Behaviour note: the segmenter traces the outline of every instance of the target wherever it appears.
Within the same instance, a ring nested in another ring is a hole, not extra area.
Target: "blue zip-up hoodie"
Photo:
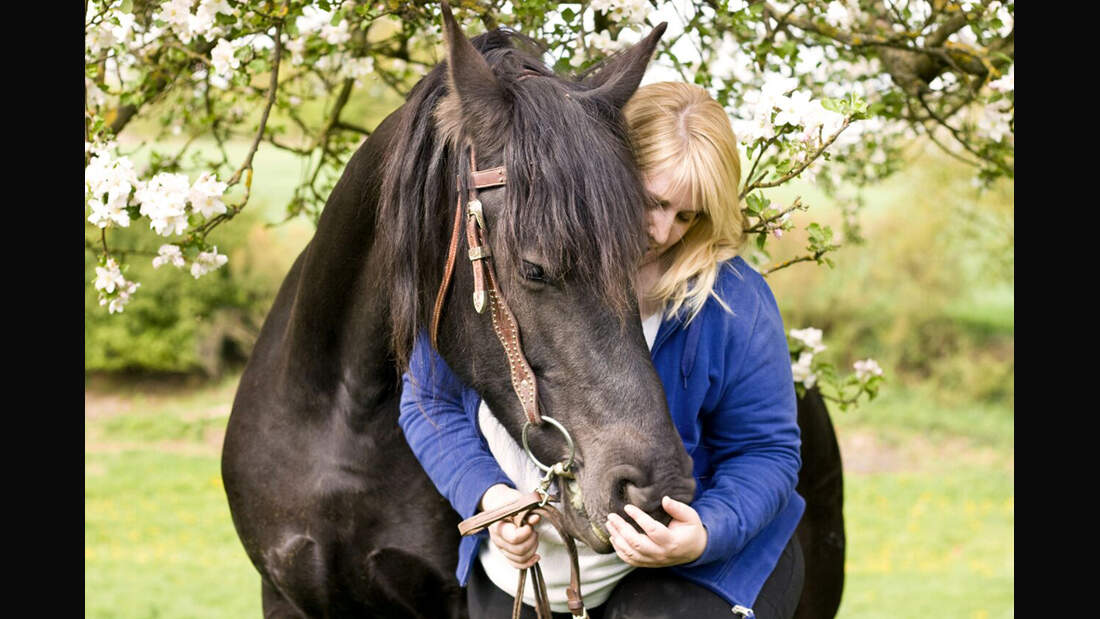
[[[806,502],[795,491],[801,462],[795,393],[785,330],[774,298],[764,279],[738,256],[721,265],[714,290],[732,311],[732,315],[711,297],[689,326],[678,316],[663,319],[650,353],[663,385],[671,416],[693,462],[697,489],[692,504],[709,534],[704,552],[695,562],[664,568],[719,595],[732,605],[751,607],[802,516]],[[476,423],[480,397],[460,382],[423,336],[417,338],[404,381],[399,422],[411,447],[435,485],[464,519],[474,515],[483,492],[496,483],[514,486],[493,457]],[[465,586],[477,555],[478,545],[489,536],[486,532],[461,539],[456,577]]]

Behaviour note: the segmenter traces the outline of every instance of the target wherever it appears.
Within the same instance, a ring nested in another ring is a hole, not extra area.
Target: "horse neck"
[[[365,402],[380,397],[397,383],[389,358],[388,299],[382,297],[384,288],[371,280],[376,276],[375,225],[383,165],[398,113],[394,112],[384,120],[352,157],[329,197],[319,220],[316,233],[302,254],[286,326],[283,353],[283,367],[288,376],[302,382],[315,394],[336,394],[351,391],[348,397]]]

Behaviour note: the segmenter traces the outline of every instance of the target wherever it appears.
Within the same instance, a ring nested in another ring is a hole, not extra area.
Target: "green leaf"
[[[133,9],[133,0],[123,0],[119,7],[119,10],[126,13],[132,13]]]
[[[570,8],[564,8],[560,13],[565,22],[572,22],[576,15],[576,13]]]

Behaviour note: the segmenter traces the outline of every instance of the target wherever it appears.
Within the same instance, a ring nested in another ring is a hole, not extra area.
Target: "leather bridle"
[[[490,260],[492,256],[482,204],[478,198],[478,190],[502,186],[507,183],[507,173],[504,165],[478,171],[473,145],[469,146],[470,180],[465,207],[462,202],[462,183],[458,184],[455,216],[444,273],[434,305],[430,333],[431,346],[436,349],[440,318],[454,268],[461,230],[464,219],[469,259],[472,263],[474,284],[473,301],[475,310],[482,314],[488,304],[494,331],[507,356],[512,385],[527,418],[523,431],[524,447],[538,466],[547,472],[539,488],[500,508],[473,516],[457,525],[462,536],[471,535],[498,521],[508,518],[520,527],[531,514],[538,514],[554,526],[565,542],[570,559],[570,585],[567,589],[568,608],[574,616],[587,618],[580,587],[580,574],[574,538],[565,531],[563,513],[547,503],[558,500],[547,493],[552,476],[572,478],[573,454],[565,461],[548,468],[536,459],[527,445],[527,431],[530,426],[540,426],[547,420],[562,432],[571,446],[572,442],[567,430],[551,418],[542,416],[539,411],[536,378],[523,352],[518,326],[514,316],[500,292]],[[528,570],[532,573],[536,602],[535,609],[539,619],[551,619],[551,608],[538,562],[521,571],[513,609],[513,619],[518,619]]]

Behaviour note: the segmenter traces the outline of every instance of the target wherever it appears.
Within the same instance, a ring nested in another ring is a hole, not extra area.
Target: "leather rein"
[[[547,493],[553,476],[572,478],[573,453],[567,460],[548,468],[536,459],[527,445],[527,431],[530,426],[541,426],[545,420],[561,431],[572,449],[572,440],[565,428],[551,418],[540,415],[538,408],[537,385],[534,374],[523,352],[514,315],[501,295],[490,260],[493,253],[488,244],[488,233],[482,205],[478,197],[478,190],[503,186],[508,180],[505,166],[478,170],[473,146],[469,152],[471,176],[465,208],[462,203],[461,182],[444,275],[434,304],[430,333],[431,346],[437,350],[437,335],[443,306],[453,272],[464,220],[469,259],[472,263],[474,282],[473,302],[476,311],[482,314],[488,304],[494,331],[506,354],[513,388],[523,408],[527,421],[523,432],[524,446],[528,454],[546,474],[537,488],[513,502],[488,512],[483,512],[461,522],[458,526],[461,536],[472,535],[501,520],[510,519],[518,528],[532,514],[537,514],[554,526],[565,542],[570,559],[570,585],[566,590],[569,610],[574,616],[587,618],[580,587],[580,573],[574,538],[566,532],[563,513],[548,503],[559,499]],[[529,568],[521,570],[513,610],[513,619],[519,619],[527,574],[530,570],[536,600],[535,610],[539,619],[551,619],[551,609],[541,569],[537,562]]]

